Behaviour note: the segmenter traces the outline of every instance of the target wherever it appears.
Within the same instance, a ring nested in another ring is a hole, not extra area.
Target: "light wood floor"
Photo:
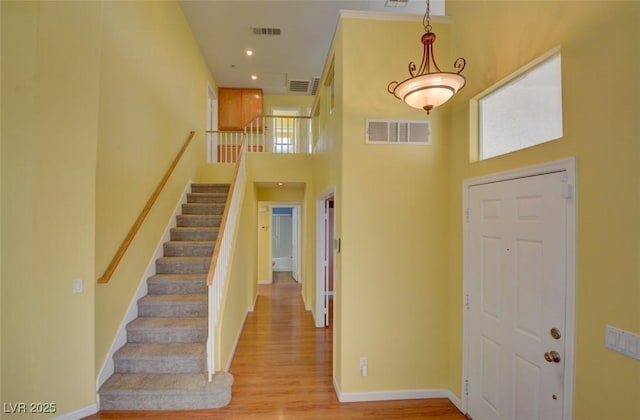
[[[192,419],[332,419],[422,419],[467,420],[447,399],[437,399],[352,403],[339,403],[334,392],[332,380],[332,328],[315,328],[311,315],[305,311],[300,294],[300,284],[288,281],[259,286],[259,296],[254,313],[248,314],[230,370],[234,377],[231,403],[226,407],[215,410],[201,410],[174,412],[109,412],[103,411],[88,418],[93,419],[155,418]]]

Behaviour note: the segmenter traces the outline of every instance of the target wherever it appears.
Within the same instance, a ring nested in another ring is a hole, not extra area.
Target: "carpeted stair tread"
[[[114,353],[114,359],[137,358],[153,358],[176,357],[202,357],[205,353],[205,343],[128,343]]]
[[[206,348],[205,343],[128,343],[113,354],[115,373],[126,373],[130,374],[145,373],[202,373],[206,367]]]
[[[163,244],[164,256],[168,257],[179,256],[211,256],[215,247],[215,241],[168,241]]]
[[[189,328],[193,329],[202,328],[206,330],[208,321],[206,317],[179,317],[173,318],[151,317],[141,317],[135,319],[128,324],[131,328]]]
[[[223,203],[186,203],[182,205],[182,213],[185,214],[210,214],[208,215],[222,214],[224,210],[225,204]]]
[[[151,294],[200,294],[207,293],[206,277],[206,273],[196,273],[194,274],[157,274],[147,279],[148,293]]]
[[[161,257],[156,260],[156,272],[159,274],[183,274],[208,273],[211,257]]]
[[[197,214],[184,214],[182,215],[178,215],[176,219],[177,223],[177,227],[219,227],[221,223],[222,218],[221,214],[217,215]]]
[[[187,203],[222,203],[226,202],[228,194],[224,192],[216,192],[212,193],[187,193]]]
[[[216,241],[220,227],[197,227],[176,227],[170,229],[170,237],[171,241]]]
[[[206,184],[193,183],[191,186],[191,193],[214,193],[219,192],[228,193],[230,188],[230,184]]]
[[[207,327],[208,321],[206,317],[139,317],[131,321],[127,326],[127,341],[131,343],[143,343],[148,342],[167,343],[171,342],[178,343],[182,343],[205,342],[207,338]]]
[[[100,388],[100,408],[106,410],[168,410],[216,408],[224,406],[230,403],[233,378],[228,372],[217,372],[210,383],[205,373],[195,374],[115,374]]]
[[[203,317],[207,316],[208,300],[207,294],[185,294],[181,295],[173,294],[160,294],[156,295],[147,295],[138,300],[138,317]]]

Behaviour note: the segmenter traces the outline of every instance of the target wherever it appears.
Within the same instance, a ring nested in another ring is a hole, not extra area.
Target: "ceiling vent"
[[[269,36],[276,35],[276,36],[281,35],[281,28],[269,27],[253,27],[252,30],[253,35],[265,36]]]
[[[320,81],[320,78],[318,77],[314,77],[312,81],[311,90],[310,94],[312,95],[316,95]]]
[[[289,80],[289,92],[296,93],[308,93],[310,85],[310,81],[308,80]]]

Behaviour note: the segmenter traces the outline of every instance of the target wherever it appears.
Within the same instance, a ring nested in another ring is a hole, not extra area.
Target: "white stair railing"
[[[208,329],[207,352],[207,363],[209,382],[213,379],[215,371],[216,333],[221,310],[223,296],[229,274],[230,258],[239,220],[240,208],[244,193],[246,177],[246,142],[241,142],[239,146],[235,173],[231,183],[220,227],[207,277],[208,293]]]
[[[213,144],[209,146],[212,153],[211,161],[221,163],[234,163],[237,159],[241,142],[246,139],[246,151],[253,153],[265,153],[304,154],[311,153],[312,144],[311,139],[311,117],[266,115],[257,117],[246,125],[243,131],[210,131]]]

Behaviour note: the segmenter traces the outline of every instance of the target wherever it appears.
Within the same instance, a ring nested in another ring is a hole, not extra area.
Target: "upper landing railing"
[[[246,138],[246,152],[253,152],[293,154],[310,154],[312,149],[311,134],[311,117],[266,115],[257,117],[245,126],[243,131],[208,131],[209,137],[209,158],[210,162],[227,163],[236,163],[242,140]]]

